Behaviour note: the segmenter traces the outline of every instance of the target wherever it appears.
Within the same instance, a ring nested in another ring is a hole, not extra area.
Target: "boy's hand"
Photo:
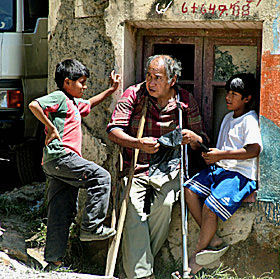
[[[112,87],[114,91],[117,90],[118,87],[120,83],[121,79],[120,75],[115,73],[115,70],[113,70],[110,75],[111,84],[111,88]]]
[[[48,132],[45,139],[45,144],[46,146],[55,139],[59,139],[57,140],[61,141],[61,139],[57,130],[56,127],[52,127],[54,128],[48,128]]]
[[[208,148],[211,150],[208,152],[202,152],[202,156],[204,159],[207,165],[214,164],[216,162],[217,162],[222,159],[222,157],[221,159],[222,151],[216,148]]]

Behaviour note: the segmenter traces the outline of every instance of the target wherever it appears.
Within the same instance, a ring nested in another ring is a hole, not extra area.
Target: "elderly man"
[[[156,176],[149,176],[149,169],[152,155],[158,152],[160,145],[157,139],[179,127],[179,115],[178,102],[182,106],[183,116],[182,144],[189,144],[192,149],[199,149],[197,141],[202,142],[208,138],[203,131],[203,127],[197,103],[192,95],[183,89],[179,89],[175,84],[181,72],[181,63],[167,55],[156,55],[148,58],[146,69],[146,82],[129,87],[118,101],[107,129],[110,139],[124,148],[124,170],[129,169],[132,154],[132,150],[136,148],[140,150],[130,193],[130,198],[123,235],[122,249],[124,270],[128,278],[154,278],[153,273],[154,258],[167,238],[172,209],[180,188],[178,164],[173,171]],[[147,112],[143,136],[140,140],[136,138],[137,131],[142,112],[145,96],[148,96]]]

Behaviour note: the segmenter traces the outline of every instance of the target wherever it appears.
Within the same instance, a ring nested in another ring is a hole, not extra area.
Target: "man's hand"
[[[152,154],[156,153],[158,151],[160,144],[153,138],[149,137],[146,137],[139,139],[139,149],[147,153]]]
[[[192,131],[187,129],[183,129],[182,132],[183,139],[182,140],[182,144],[186,144],[193,143],[197,144],[197,140],[201,139],[199,138],[201,137],[197,135],[197,134]]]
[[[110,75],[110,80],[111,86],[114,91],[117,90],[118,87],[120,83],[121,79],[120,75],[115,73],[115,70],[113,70]]]
[[[55,139],[59,139],[57,140],[61,141],[61,139],[57,130],[56,127],[52,127],[54,128],[48,128],[48,132],[45,139],[45,144],[46,146]]]
[[[216,162],[217,162],[222,159],[222,157],[223,151],[220,150],[216,148],[209,148],[210,150],[210,152],[202,152],[202,156],[204,159],[207,165],[214,164]]]

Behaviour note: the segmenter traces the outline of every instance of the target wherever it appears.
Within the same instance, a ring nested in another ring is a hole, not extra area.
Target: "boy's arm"
[[[61,139],[58,132],[56,128],[50,120],[48,119],[43,110],[37,101],[33,101],[29,104],[29,108],[38,120],[42,122],[47,128],[48,133],[47,133],[45,141],[45,145],[47,145],[53,140],[56,138],[61,141]]]
[[[244,160],[256,157],[259,155],[261,148],[259,144],[257,143],[253,143],[255,144],[249,144],[240,149],[234,150],[220,150],[216,148],[210,148],[210,152],[205,153],[204,151],[202,154],[202,156],[207,164],[212,164],[221,160],[226,159]]]
[[[91,108],[97,105],[109,96],[114,92],[116,91],[119,85],[120,81],[120,75],[115,73],[115,71],[113,70],[110,75],[111,83],[111,87],[108,89],[89,99],[90,104]]]

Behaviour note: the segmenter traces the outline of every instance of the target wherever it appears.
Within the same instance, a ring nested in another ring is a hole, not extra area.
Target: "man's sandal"
[[[229,246],[224,243],[217,247],[213,247],[209,246],[204,250],[201,251],[196,254],[196,263],[199,265],[207,265],[214,262],[224,255],[229,248]]]

